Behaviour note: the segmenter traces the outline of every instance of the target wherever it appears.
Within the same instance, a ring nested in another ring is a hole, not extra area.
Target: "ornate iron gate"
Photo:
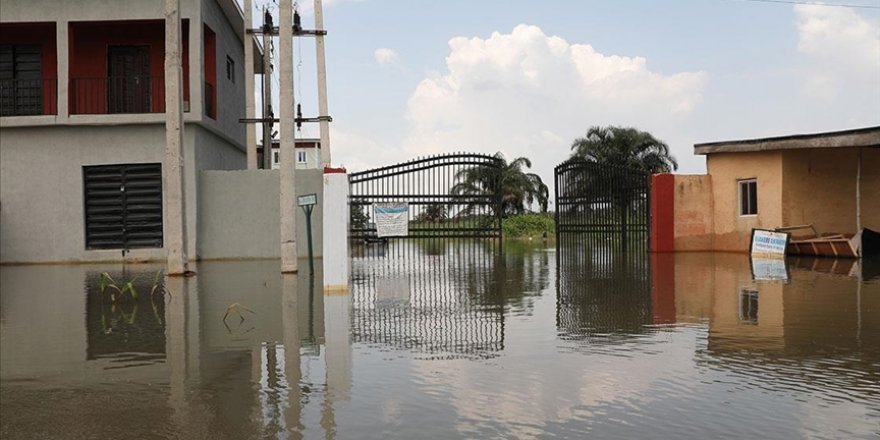
[[[477,241],[490,241],[500,249],[501,229],[501,193],[500,189],[501,161],[495,157],[477,154],[456,153],[417,159],[412,161],[351,174],[349,178],[350,186],[350,222],[349,237],[353,242],[353,253],[364,252],[364,245],[375,244],[375,248],[362,255],[383,256],[390,252],[409,247],[412,242],[431,243],[447,239],[471,239]],[[379,237],[373,207],[377,203],[399,203],[405,206],[408,224],[408,235]]]
[[[628,252],[647,252],[649,237],[649,203],[650,173],[641,169],[604,165],[579,159],[571,159],[555,167],[557,243],[575,240],[581,240],[617,251]]]

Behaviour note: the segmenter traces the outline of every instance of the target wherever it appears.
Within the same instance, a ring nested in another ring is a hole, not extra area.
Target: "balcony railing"
[[[121,114],[144,113],[163,113],[165,109],[164,88],[164,76],[131,75],[129,76],[120,76],[89,78],[72,78],[70,83],[71,105],[71,114]]]
[[[57,115],[57,82],[55,78],[40,78],[36,79],[0,79],[0,116]]]

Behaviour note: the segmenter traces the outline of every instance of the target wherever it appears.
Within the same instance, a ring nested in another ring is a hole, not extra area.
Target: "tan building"
[[[672,219],[657,218],[653,220],[657,237],[654,241],[654,249],[660,251],[700,251],[705,250],[747,252],[753,227],[769,229],[798,225],[812,225],[820,235],[836,234],[853,235],[862,227],[880,231],[880,126],[836,132],[697,144],[694,153],[707,156],[707,174],[695,176],[663,175],[655,177],[652,197],[654,204],[669,204],[675,208],[666,214]]]

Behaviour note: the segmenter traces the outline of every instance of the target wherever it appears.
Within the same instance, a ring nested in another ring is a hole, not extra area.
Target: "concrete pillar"
[[[327,88],[324,35],[316,35],[316,57],[318,89],[318,104],[319,116],[329,116],[327,98]],[[319,124],[320,129],[321,163],[328,166],[331,162],[331,149],[329,135],[329,121],[322,120]],[[319,31],[324,30],[323,21],[322,0],[314,0],[315,30]]]
[[[349,273],[349,249],[348,232],[350,215],[348,202],[349,190],[348,175],[343,172],[328,172],[323,175],[324,210],[323,215],[323,255],[324,289],[328,291],[348,291]]]
[[[244,27],[243,32],[245,84],[245,88],[246,118],[255,118],[255,88],[253,38],[247,31],[253,27],[253,0],[244,0]],[[257,168],[256,129],[256,125],[251,123],[246,123],[246,139],[247,169],[252,170]]]
[[[69,34],[69,22],[65,21],[56,22],[57,80],[57,114],[56,119],[61,118],[68,118],[69,114]]]
[[[272,36],[265,32],[262,37],[263,53],[262,63],[263,69],[263,73],[262,77],[263,83],[263,88],[262,117],[266,118],[273,114],[272,100],[273,100],[271,79],[273,67],[271,61]],[[270,122],[263,122],[262,125],[263,161],[263,169],[272,169],[272,126]],[[264,32],[268,26],[269,20],[268,11],[264,10]]]
[[[171,275],[181,275],[187,270],[186,241],[186,220],[184,198],[184,175],[183,138],[181,45],[180,41],[181,27],[179,0],[165,0],[165,108],[166,141],[163,173],[165,210],[164,211],[165,246],[167,250],[167,265],[166,274]]]
[[[298,269],[296,239],[296,202],[295,179],[294,121],[295,115],[293,81],[292,6],[289,0],[281,0],[279,4],[279,31],[280,99],[279,109],[280,127],[280,181],[281,267],[282,273],[296,273]]]

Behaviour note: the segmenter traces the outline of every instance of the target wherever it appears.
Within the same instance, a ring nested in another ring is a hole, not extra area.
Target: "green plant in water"
[[[117,282],[108,272],[102,272],[100,276],[99,285],[99,290],[102,298],[109,289],[111,304],[121,300],[127,293],[133,301],[138,301],[139,295],[135,283],[143,274],[138,274],[128,280],[121,283]],[[150,293],[151,300],[157,291],[159,291],[161,270],[159,270],[154,275],[151,286]]]

